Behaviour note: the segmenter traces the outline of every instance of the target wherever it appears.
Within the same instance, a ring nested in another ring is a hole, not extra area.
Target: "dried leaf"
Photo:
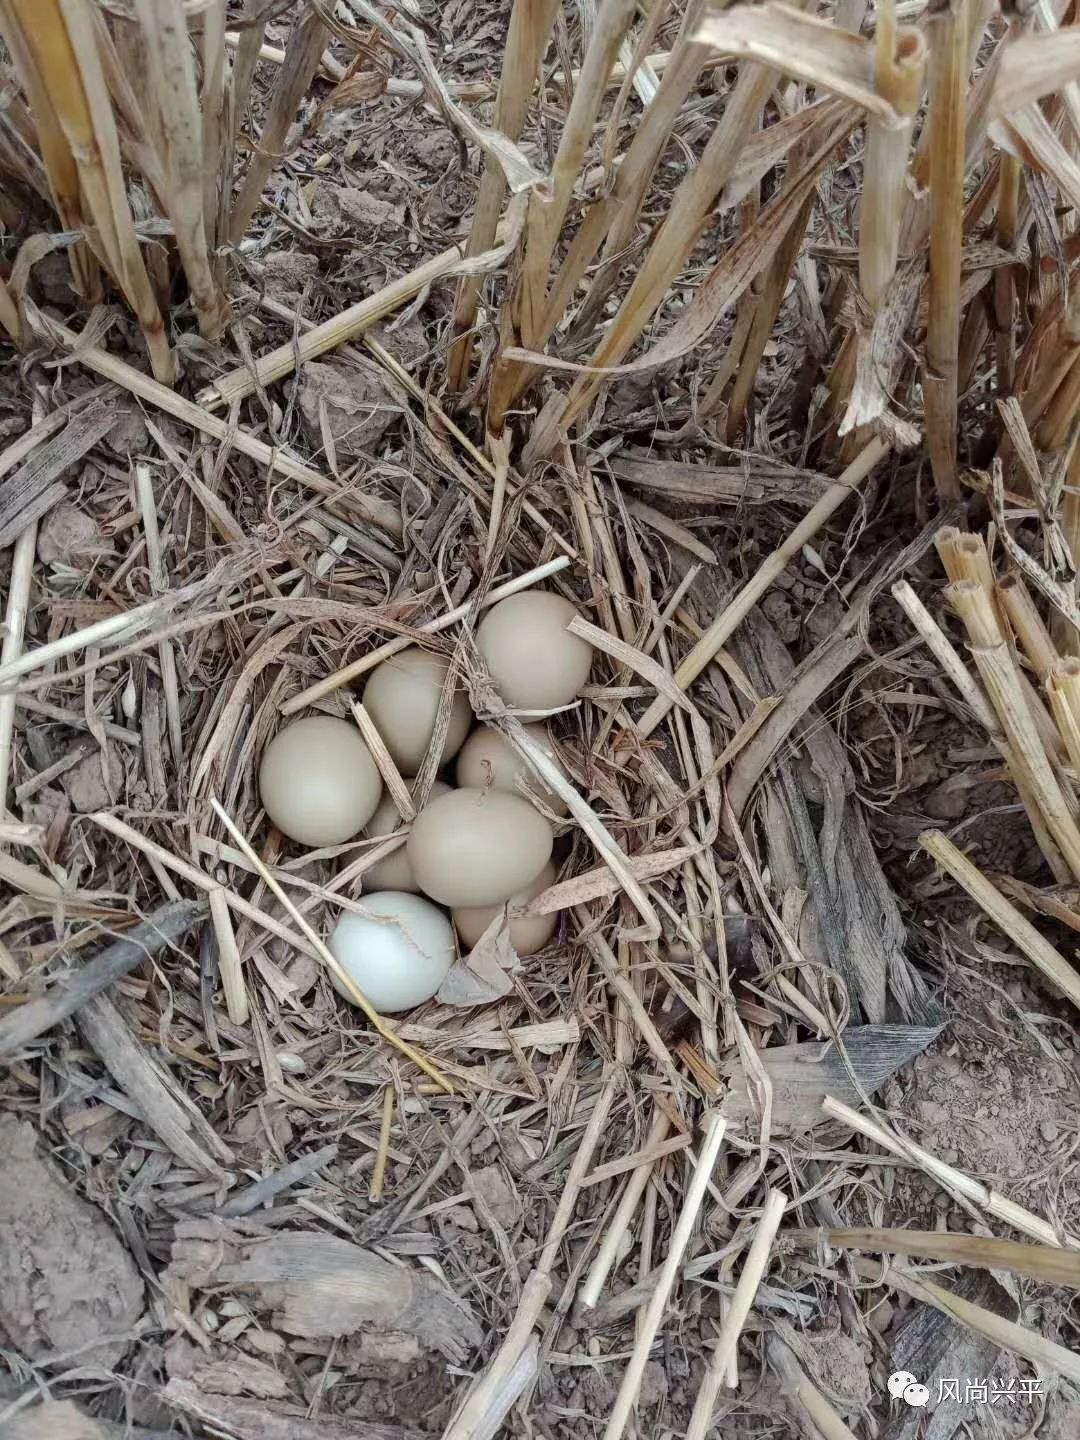
[[[847,1064],[833,1041],[813,1041],[764,1049],[759,1054],[772,1086],[772,1123],[776,1133],[797,1134],[824,1122],[820,1105],[826,1094],[845,1098],[851,1104],[861,1103],[861,1091],[872,1095],[894,1072],[923,1051],[941,1031],[939,1026],[870,1025],[850,1028],[840,1036]],[[734,1058],[725,1063],[723,1072],[731,1087],[720,1108],[733,1124],[755,1126],[755,1112],[740,1061]],[[851,1071],[859,1081],[858,1087],[852,1080]]]
[[[435,997],[439,1003],[461,1007],[472,1007],[491,1003],[510,993],[513,988],[510,976],[520,968],[520,960],[511,942],[504,906],[493,919],[472,950],[453,964],[444,979]]]
[[[763,63],[789,76],[843,96],[888,123],[899,123],[901,118],[886,97],[878,93],[875,84],[875,44],[870,40],[838,27],[831,19],[812,16],[774,0],[760,5],[736,5],[723,12],[710,15],[700,26],[697,38],[722,54]]]

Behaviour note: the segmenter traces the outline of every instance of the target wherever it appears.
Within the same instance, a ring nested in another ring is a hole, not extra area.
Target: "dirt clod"
[[[401,407],[373,367],[358,364],[347,367],[314,362],[304,367],[299,384],[298,402],[309,443],[318,451],[325,451],[329,439],[338,458],[356,458],[369,450],[383,434]]]
[[[52,564],[59,561],[77,568],[101,551],[103,542],[99,527],[95,519],[70,501],[61,501],[49,513],[40,526],[37,544],[38,556],[43,563]]]
[[[496,1220],[505,1228],[511,1228],[520,1217],[522,1208],[519,1197],[509,1184],[499,1165],[490,1164],[475,1172],[473,1178],[478,1191],[483,1197]]]
[[[118,759],[111,754],[106,758],[112,790],[106,783],[101,754],[94,750],[64,775],[63,784],[73,809],[79,814],[89,814],[107,807],[114,803],[122,782],[122,771]]]
[[[0,1325],[9,1343],[31,1358],[53,1352],[78,1352],[80,1363],[114,1364],[128,1346],[126,1340],[94,1345],[102,1336],[121,1336],[137,1327],[144,1305],[143,1284],[132,1259],[101,1212],[78,1196],[54,1164],[38,1152],[33,1127],[10,1116],[0,1116],[0,1152],[5,1158],[0,1171]]]
[[[61,1401],[46,1403],[21,1412],[0,1427],[0,1440],[106,1440],[107,1432],[71,1402]]]

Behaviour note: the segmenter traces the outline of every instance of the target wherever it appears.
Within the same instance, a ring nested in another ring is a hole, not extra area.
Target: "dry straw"
[[[1080,880],[1080,835],[1071,807],[1050,760],[995,613],[989,584],[965,579],[948,587],[946,595],[967,629],[971,653],[1007,739],[1018,785],[1033,799],[1052,838],[1073,877]]]
[[[2,643],[0,647],[0,676],[18,661],[22,650],[36,550],[37,522],[32,522],[25,527],[15,543],[9,582]],[[6,814],[6,802],[15,719],[16,695],[12,688],[0,690],[0,819]]]
[[[134,222],[124,180],[119,138],[114,114],[99,57],[93,10],[88,0],[6,0],[0,11],[0,27],[51,142],[42,148],[60,213],[67,213],[75,229],[85,220],[94,227],[94,246],[103,265],[107,267],[139,321],[157,381],[171,385],[176,379],[175,360],[168,343],[161,313],[136,237]]]
[[[788,1202],[785,1194],[778,1190],[770,1190],[720,1334],[717,1338],[698,1392],[686,1434],[687,1440],[706,1440],[712,1424],[712,1415],[724,1378],[735,1358],[739,1336],[751,1309]]]
[[[958,356],[961,310],[961,262],[966,134],[966,88],[968,65],[967,10],[973,0],[942,0],[932,6],[928,17],[929,83],[928,135],[933,136],[930,146],[929,286],[924,384],[928,442],[935,481],[943,504],[960,498],[956,460],[958,385]]]
[[[853,788],[832,711],[870,702],[906,716],[959,702],[1003,760],[1053,879],[1080,884],[1080,579],[1080,287],[1068,284],[1080,197],[1080,41],[1050,14],[997,21],[985,0],[934,0],[924,21],[905,3],[843,4],[830,16],[783,4],[512,3],[489,80],[456,80],[409,8],[294,6],[285,47],[267,46],[265,4],[0,0],[5,101],[0,110],[0,225],[17,234],[25,197],[53,214],[0,280],[0,326],[19,348],[19,382],[89,370],[147,413],[147,453],[86,468],[108,497],[109,547],[87,570],[34,568],[39,529],[87,451],[47,467],[70,406],[16,438],[0,457],[0,521],[13,548],[0,673],[0,969],[13,986],[55,967],[152,892],[206,894],[202,960],[139,977],[124,954],[123,1012],[98,988],[74,1015],[118,1088],[59,1121],[71,1136],[137,1113],[157,1136],[145,1206],[229,1219],[220,1189],[235,1159],[185,1092],[273,1099],[362,1142],[372,1214],[346,1214],[293,1157],[258,1185],[304,1183],[285,1214],[388,1245],[464,1199],[477,1208],[490,1344],[456,1403],[445,1440],[489,1440],[562,1354],[559,1329],[573,1304],[588,1325],[634,1315],[634,1337],[603,1440],[624,1435],[681,1281],[716,1266],[725,1291],[743,1239],[753,1236],[701,1376],[688,1437],[704,1440],[755,1304],[771,1303],[764,1272],[799,1245],[842,1246],[845,1276],[888,1284],[1031,1361],[1077,1379],[1076,1358],[893,1261],[868,1267],[855,1249],[1076,1284],[1074,1234],[837,1099],[822,1111],[921,1171],[957,1201],[1039,1243],[836,1224],[853,1191],[784,1174],[830,1223],[782,1236],[786,1199],[769,1164],[807,1065],[845,1027],[848,1001],[820,959],[847,944],[816,875],[817,828],[795,823],[802,750],[839,804]],[[512,971],[504,999],[464,1017],[441,1005],[392,1024],[350,983],[324,942],[324,923],[401,838],[326,851],[332,880],[257,832],[252,762],[274,723],[328,697],[354,718],[405,821],[416,803],[358,697],[338,694],[389,656],[452,635],[481,712],[566,807],[571,866],[528,910],[562,917],[558,951]],[[386,117],[447,130],[465,147],[453,184],[476,191],[459,229],[431,236],[425,204],[408,205],[409,236],[347,234],[343,250],[375,283],[318,284],[295,303],[238,288],[237,276],[293,242],[333,258],[313,196],[359,146]],[[895,597],[950,688],[837,686],[860,653],[885,581],[833,543],[844,503],[888,460],[874,544],[926,474],[953,520],[966,494],[991,512],[988,540],[946,524],[935,538],[949,584],[937,600],[920,591],[926,530],[887,572]],[[486,607],[537,584],[589,606],[572,628],[599,657],[583,702],[556,721],[569,778],[485,686],[472,635]],[[327,411],[319,445],[296,422],[314,357],[355,364],[354,341],[400,402],[402,439],[349,470]],[[937,831],[920,844],[1054,989],[1080,1004],[1077,970],[1015,906],[1080,927],[1068,894],[988,876]],[[57,864],[62,829],[7,817],[92,754],[111,777],[116,745],[150,797],[137,826],[108,805],[85,816],[70,869]],[[751,616],[786,570],[802,563],[848,611],[842,630],[790,677]],[[331,970],[369,1025],[323,1049],[269,940]],[[469,1165],[503,1133],[528,1152],[528,1264]],[[802,1429],[849,1440],[850,1429],[800,1365],[797,1335],[774,1313],[765,1347]],[[77,332],[42,307],[48,249],[60,247],[83,302],[127,308],[134,358],[97,309]],[[819,845],[825,870],[876,878],[881,871],[852,804]],[[723,1065],[736,1040],[751,1120],[730,1167],[716,1164],[725,1136]],[[391,317],[432,316],[446,321],[416,365],[402,359]],[[19,727],[41,721],[77,733],[67,753],[41,764]],[[223,1433],[269,1433],[245,1397],[222,1397],[212,1422]],[[903,1021],[927,1035],[917,985],[898,957],[888,974]],[[716,506],[737,506],[745,549],[723,577]],[[665,412],[620,418],[639,387],[660,396]],[[609,1280],[631,1244],[638,1282],[615,1295]],[[33,1028],[45,1012],[17,992],[0,997]],[[185,688],[215,674],[199,715]],[[871,914],[860,883],[847,922]],[[170,1154],[191,1173],[157,1180]],[[144,1051],[169,1051],[162,1080]],[[179,445],[160,414],[191,432]]]
[[[925,831],[919,837],[921,846],[951,875],[1014,942],[1050,982],[1080,1009],[1080,975],[1036,929],[940,831]]]
[[[698,1159],[670,1240],[668,1251],[641,1321],[629,1361],[604,1430],[604,1440],[620,1440],[630,1419],[647,1361],[692,1232],[723,1142],[726,1123],[718,1113],[713,1113],[706,1120]]]

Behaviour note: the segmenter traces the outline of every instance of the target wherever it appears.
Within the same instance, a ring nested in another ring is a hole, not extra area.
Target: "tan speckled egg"
[[[509,936],[513,948],[521,958],[533,955],[544,947],[554,933],[558,922],[558,913],[534,916],[514,916],[514,908],[524,906],[552,884],[555,878],[555,867],[549,862],[531,884],[511,897],[507,902]],[[475,945],[501,910],[501,906],[474,907],[458,907],[451,912],[463,950],[469,949]]]
[[[414,874],[422,892],[448,906],[472,907],[501,904],[533,881],[550,858],[553,844],[552,829],[540,813],[525,799],[500,790],[454,789],[426,807],[412,824],[407,847]]]
[[[520,775],[556,815],[564,816],[569,813],[565,802],[547,789],[502,733],[494,727],[480,725],[472,731],[458,755],[456,765],[456,777],[459,785],[483,789],[489,787],[519,793],[515,781]],[[566,773],[554,750],[546,725],[534,722],[523,727],[529,736],[548,753],[561,773]]]
[[[487,664],[497,690],[508,705],[518,710],[540,711],[551,710],[569,704],[587,683],[594,653],[589,643],[568,632],[566,626],[581,613],[566,599],[549,591],[527,590],[500,601],[488,611],[476,632],[476,646]]]
[[[389,891],[416,893],[420,891],[409,860],[406,843],[364,872],[362,879],[364,892]],[[385,837],[397,832],[404,822],[391,795],[387,791],[365,830],[367,837]],[[446,783],[436,780],[432,784],[427,803],[431,803],[452,788]]]
[[[375,813],[382,790],[382,778],[355,723],[326,715],[311,715],[289,725],[276,734],[264,751],[259,772],[259,788],[263,805],[272,822],[288,837],[312,848],[342,843],[359,833]]]
[[[418,773],[433,735],[437,713],[449,666],[447,658],[410,646],[381,663],[373,670],[363,694],[364,705],[403,776],[412,777]],[[463,743],[472,722],[472,715],[465,692],[458,688],[453,695],[449,726],[443,747],[440,765],[453,758]]]

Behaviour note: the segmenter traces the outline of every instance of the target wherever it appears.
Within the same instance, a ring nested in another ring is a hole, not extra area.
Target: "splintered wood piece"
[[[761,505],[782,502],[789,507],[808,509],[827,491],[831,483],[827,476],[755,454],[747,454],[740,465],[721,466],[678,461],[657,456],[628,447],[609,458],[607,466],[615,477],[633,487],[654,491],[672,501],[709,507]]]
[[[116,407],[101,399],[73,415],[61,432],[37,446],[19,467],[0,480],[0,548],[6,547],[32,522],[44,516],[68,491],[61,477],[86,454],[116,422]]]
[[[362,1422],[321,1414],[312,1420],[303,1408],[272,1405],[261,1400],[204,1393],[202,1387],[180,1377],[173,1377],[159,1393],[165,1404],[237,1440],[430,1440],[430,1431],[366,1420]]]
[[[146,1124],[183,1164],[220,1180],[227,1179],[221,1164],[232,1164],[233,1153],[166,1072],[159,1071],[134,1036],[121,1013],[107,996],[101,993],[84,1000],[77,1013],[77,1023],[82,1034]]]
[[[179,901],[161,907],[147,919],[77,969],[55,978],[44,996],[27,1002],[0,1019],[0,1057],[13,1053],[78,1011],[85,1001],[99,993],[148,958],[153,958],[178,940],[206,914],[206,906],[199,901]]]

